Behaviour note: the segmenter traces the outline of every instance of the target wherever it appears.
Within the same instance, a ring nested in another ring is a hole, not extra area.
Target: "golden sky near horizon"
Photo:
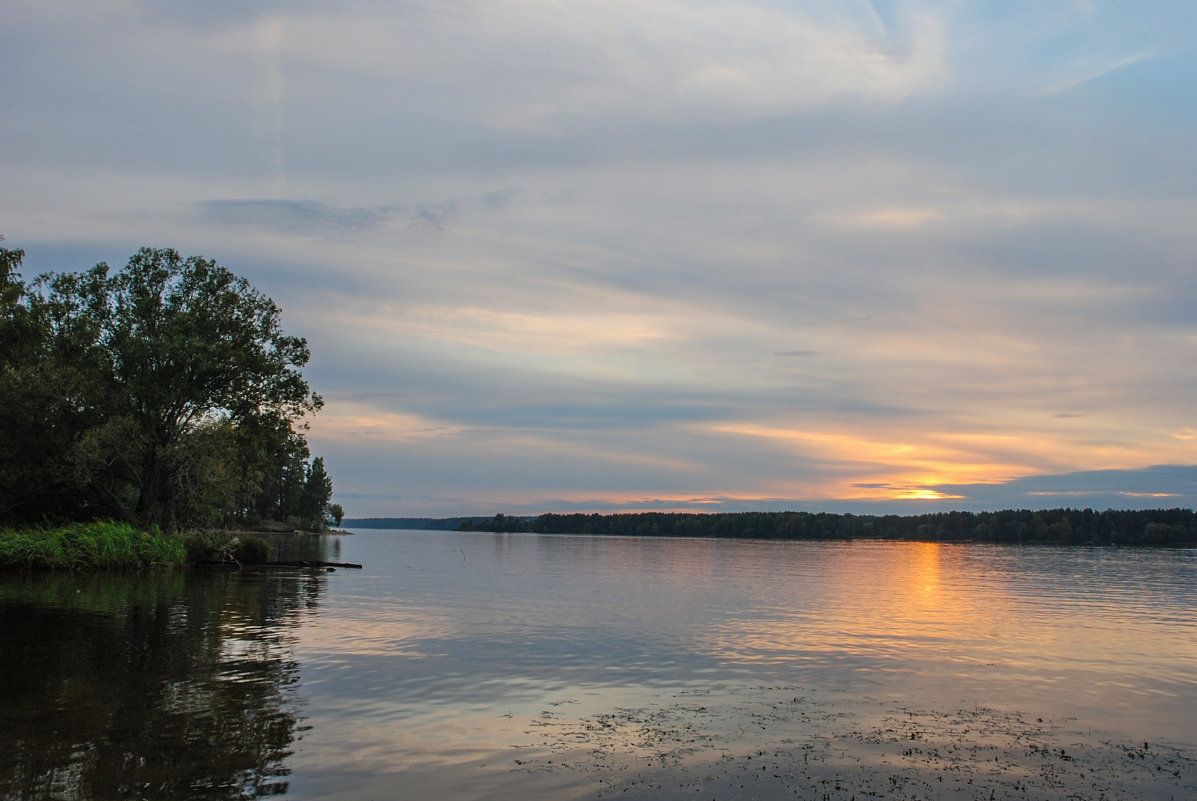
[[[7,245],[26,249],[25,273],[122,264],[140,246],[167,246],[217,259],[281,304],[287,331],[307,338],[314,358],[304,374],[327,402],[308,435],[350,517],[663,509],[889,511],[1069,506],[1192,507],[1197,497],[1197,272],[1194,268],[1197,154],[1195,10],[1173,4],[1007,4],[981,9],[940,2],[538,2],[169,4],[127,0],[101,8],[60,0],[7,9],[0,215]]]

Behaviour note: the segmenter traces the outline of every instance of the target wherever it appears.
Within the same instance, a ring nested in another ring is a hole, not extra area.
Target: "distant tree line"
[[[43,274],[27,284],[19,273],[24,251],[0,247],[0,526],[36,525],[105,518],[169,531],[278,520],[297,527],[317,529],[340,520],[341,508],[331,503],[332,483],[321,458],[311,458],[303,418],[323,405],[299,372],[310,358],[306,340],[282,333],[279,307],[224,267],[200,257],[183,258],[173,250],[142,249],[117,273],[102,263],[87,271]]]
[[[525,533],[529,532],[542,533],[584,533],[580,531],[551,531],[547,529],[543,530],[537,527],[540,521],[547,517],[558,517],[554,515],[543,515],[539,517],[528,517],[510,516],[500,513],[491,518],[480,518],[468,519],[462,522],[458,529],[462,531],[484,531],[500,533]]]
[[[345,518],[341,524],[350,528],[375,529],[444,530],[463,530],[463,526],[471,526],[478,523],[493,523],[495,518],[481,517],[467,517],[436,518],[422,517],[390,517],[368,518]]]
[[[751,512],[718,514],[678,513],[596,514],[545,514],[530,519],[500,515],[485,521],[463,523],[460,530],[629,536],[698,537],[795,540],[827,539],[836,540],[864,538],[871,539],[944,542],[959,542],[1154,545],[1197,545],[1197,516],[1192,509],[1149,510],[1145,511],[1074,509],[1016,510],[988,512],[951,512],[914,515],[863,515],[801,512]]]

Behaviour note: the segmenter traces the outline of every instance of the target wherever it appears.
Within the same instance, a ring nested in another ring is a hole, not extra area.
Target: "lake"
[[[0,575],[0,799],[224,799],[275,796],[292,799],[782,799],[1194,798],[1197,790],[1197,550],[1027,547],[878,542],[781,542],[363,530],[355,535],[281,538],[279,557],[361,562],[365,569],[199,572],[146,576]]]

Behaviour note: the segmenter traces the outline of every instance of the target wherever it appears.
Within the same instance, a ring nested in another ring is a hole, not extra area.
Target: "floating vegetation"
[[[573,772],[587,775],[598,784],[597,798],[808,799],[847,801],[881,798],[909,801],[1011,799],[1168,799],[1197,797],[1197,762],[1185,748],[1149,742],[1124,743],[1069,729],[1066,724],[983,707],[945,711],[914,708],[870,699],[846,699],[841,703],[811,701],[799,687],[721,688],[698,704],[695,692],[678,693],[666,703],[570,718],[553,711],[533,720],[525,733],[533,738],[513,762],[513,770],[528,772]]]

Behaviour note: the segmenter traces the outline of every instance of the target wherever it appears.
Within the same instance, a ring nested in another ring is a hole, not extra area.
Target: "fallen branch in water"
[[[331,569],[339,568],[362,569],[363,565],[354,563],[307,560],[264,562],[242,564],[232,561],[210,560],[203,560],[195,564],[202,566],[214,567],[253,568],[308,568]]]

